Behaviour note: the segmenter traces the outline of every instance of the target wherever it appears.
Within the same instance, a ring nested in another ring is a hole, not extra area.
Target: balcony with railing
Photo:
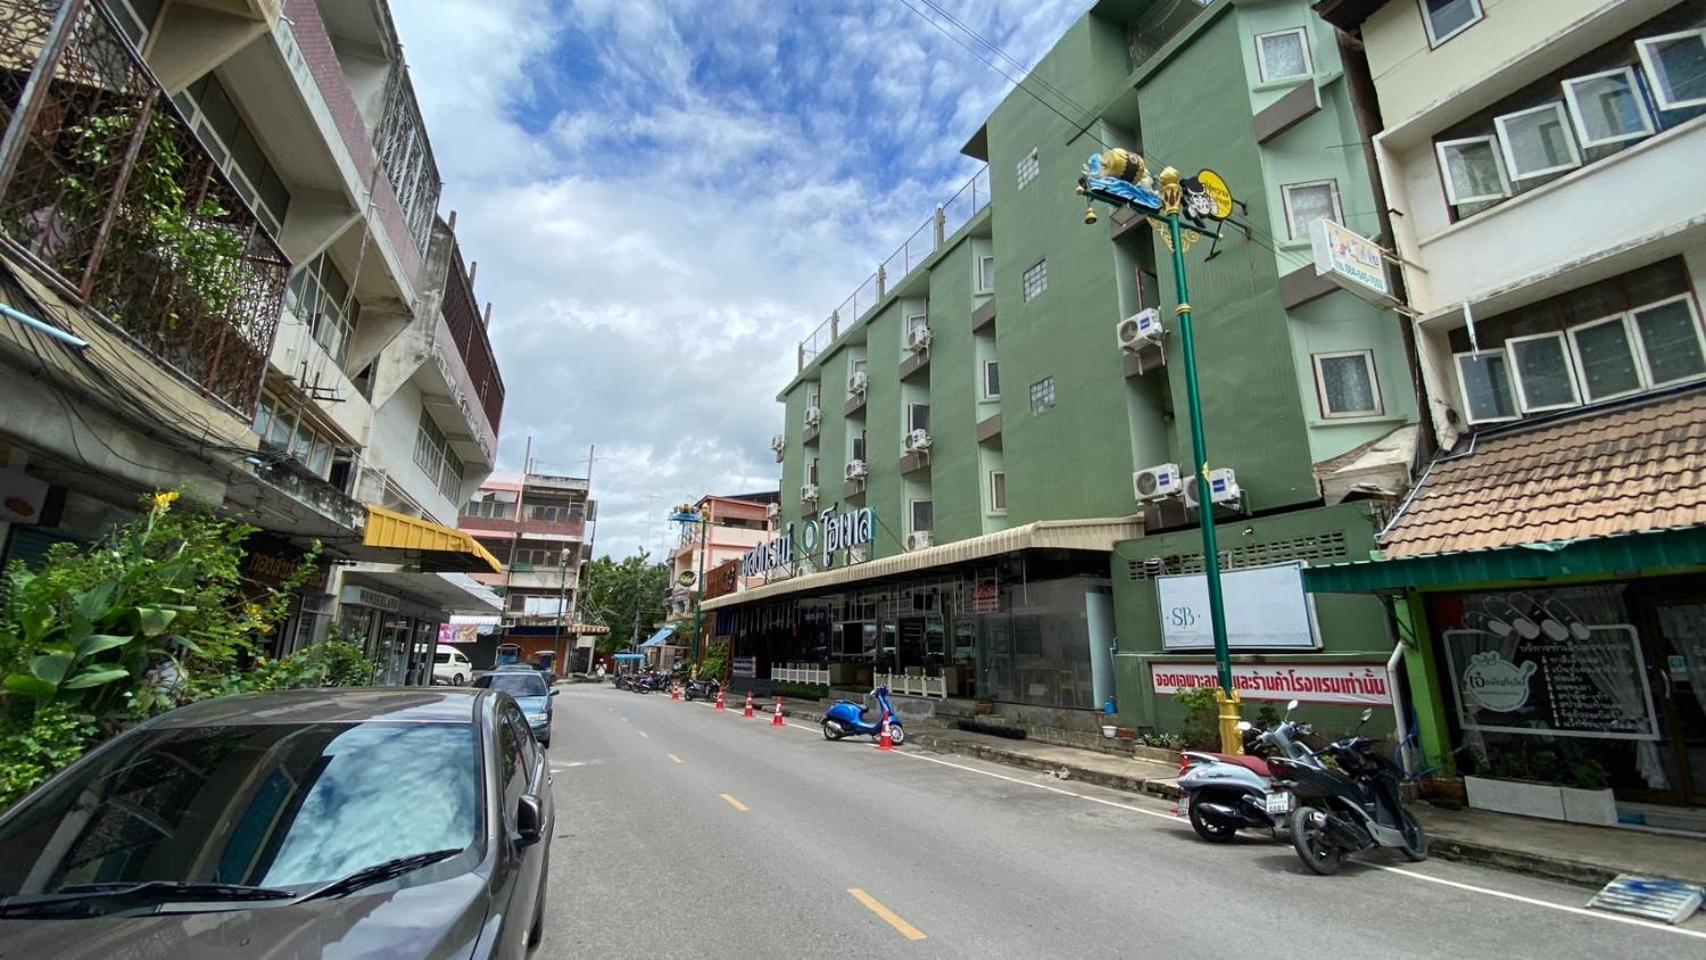
[[[991,193],[987,164],[975,174],[895,251],[806,338],[799,343],[796,353],[797,371],[803,371],[807,365],[860,322],[916,269],[928,260],[988,205]]]
[[[0,246],[35,271],[70,302],[103,318],[154,360],[246,417],[253,416],[276,330],[289,262],[183,119],[103,6],[91,0],[11,0],[0,4],[0,127]]]

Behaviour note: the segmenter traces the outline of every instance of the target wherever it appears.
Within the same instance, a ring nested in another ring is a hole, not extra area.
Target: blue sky
[[[775,395],[793,372],[793,348],[980,166],[957,152],[1012,84],[895,0],[391,0],[445,185],[441,211],[457,210],[465,256],[480,262],[477,295],[495,302],[492,336],[508,390],[501,440],[501,467],[517,470],[529,434],[539,470],[580,473],[595,443],[594,494],[601,501],[597,553],[659,552],[671,534],[662,518],[670,505],[702,494],[776,488],[779,472],[768,442],[782,427]],[[1089,0],[937,0],[939,6],[1020,61],[1031,64],[1086,7]]]

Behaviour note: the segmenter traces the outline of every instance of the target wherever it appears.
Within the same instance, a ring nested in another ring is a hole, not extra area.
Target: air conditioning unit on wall
[[[1138,470],[1133,475],[1134,497],[1141,502],[1149,502],[1177,495],[1182,491],[1183,485],[1179,466],[1175,463],[1166,463]]]
[[[1152,307],[1141,311],[1118,322],[1116,329],[1117,342],[1121,350],[1127,352],[1135,352],[1148,345],[1161,343],[1166,334],[1159,312]]]
[[[932,334],[930,328],[926,325],[918,325],[910,328],[908,334],[908,348],[914,352],[922,352],[928,349],[932,340]]]
[[[772,520],[779,519],[781,515],[781,505],[778,503],[772,503],[767,506],[766,512],[767,518]]]
[[[822,411],[820,407],[815,406],[811,406],[805,409],[804,421],[807,426],[816,426],[821,422],[822,416]]]
[[[814,484],[806,484],[801,487],[800,498],[803,502],[809,502],[814,503],[818,500],[820,491],[818,485]]]
[[[1242,507],[1242,491],[1238,484],[1234,470],[1230,468],[1217,468],[1209,471],[1208,479],[1211,501],[1217,505],[1228,506],[1237,509]],[[1194,476],[1184,481],[1183,498],[1187,509],[1197,510],[1200,505],[1198,498],[1198,485]]]
[[[845,471],[845,478],[848,480],[857,480],[866,477],[867,473],[867,469],[865,461],[860,459],[855,459],[850,461],[846,464]]]
[[[914,453],[928,451],[933,443],[928,431],[921,429],[909,431],[905,440],[905,449],[910,453]]]
[[[868,380],[867,372],[862,370],[856,370],[848,377],[848,391],[850,395],[860,395],[864,394],[867,388]]]
[[[915,531],[907,535],[905,543],[907,551],[921,550],[931,546],[931,531]]]

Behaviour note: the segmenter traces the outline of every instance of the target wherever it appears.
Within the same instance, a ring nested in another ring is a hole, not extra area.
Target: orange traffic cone
[[[677,701],[681,700],[680,689],[680,684],[675,684],[671,686],[671,692],[670,699],[673,701]]]
[[[890,731],[889,717],[886,711],[882,717],[880,738],[877,746],[877,750],[890,751],[894,749],[893,743]]]
[[[785,725],[785,722],[782,709],[782,699],[778,696],[776,699],[774,715],[771,722],[773,726],[780,727]]]
[[[715,703],[715,708],[717,711],[721,711],[725,710],[724,694],[719,690]]]
[[[754,711],[753,696],[750,690],[747,695],[743,713],[743,718],[753,718],[755,715]]]

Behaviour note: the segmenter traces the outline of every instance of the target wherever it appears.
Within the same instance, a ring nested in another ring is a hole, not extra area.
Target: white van
[[[458,648],[441,644],[436,647],[433,675],[436,682],[460,686],[466,684],[472,677],[474,672],[471,662]]]

